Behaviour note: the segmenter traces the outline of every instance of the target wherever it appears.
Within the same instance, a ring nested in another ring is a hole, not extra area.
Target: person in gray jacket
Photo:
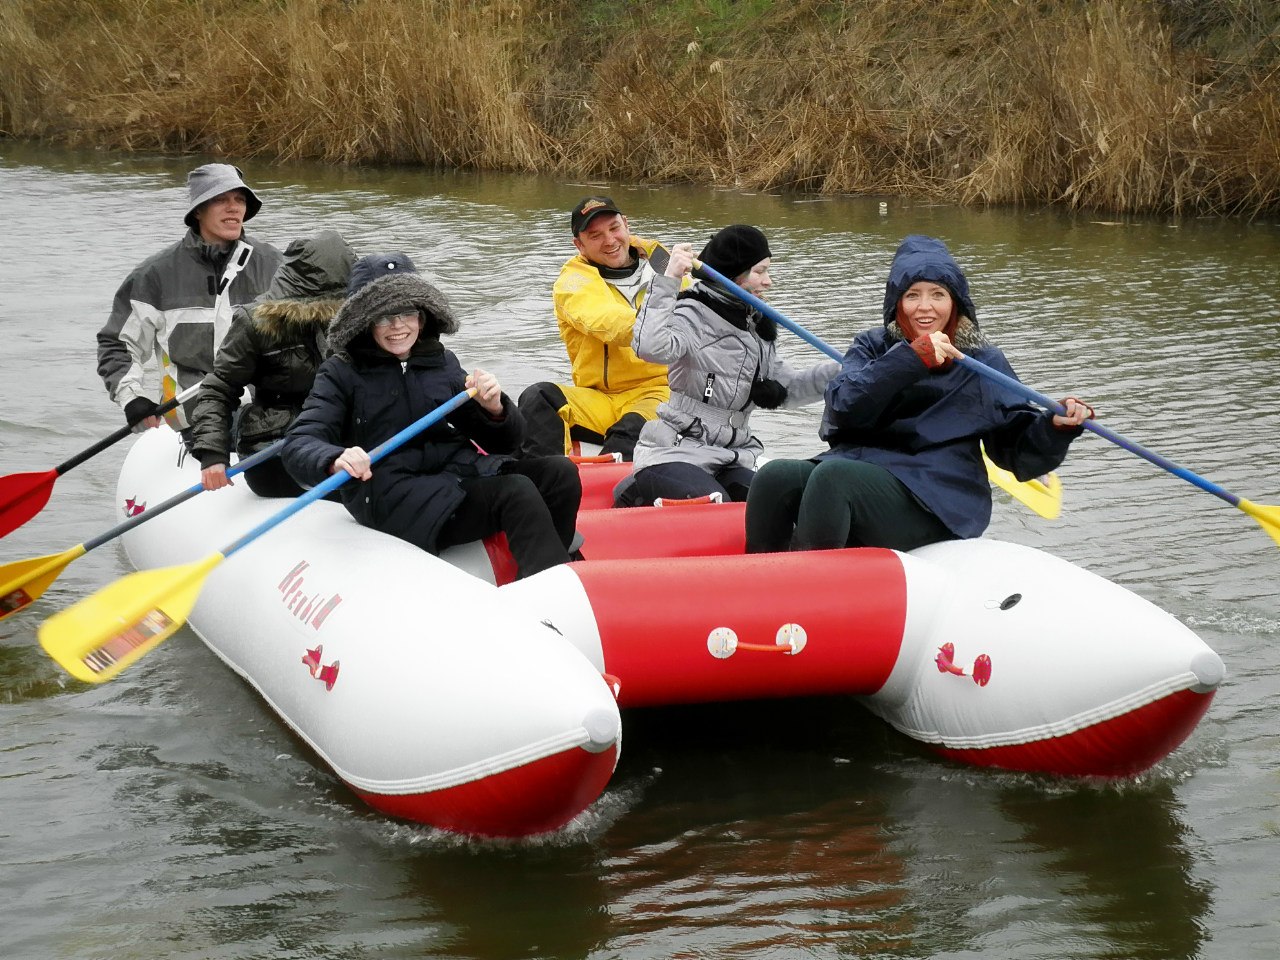
[[[192,452],[201,462],[204,489],[218,489],[231,483],[226,474],[232,444],[243,458],[280,440],[301,410],[321,363],[327,356],[326,329],[343,303],[356,258],[348,243],[335,230],[323,230],[312,236],[293,240],[285,250],[285,260],[267,290],[251,304],[236,308],[231,328],[218,353],[213,370],[203,381],[192,416]],[[303,490],[287,473],[278,457],[247,470],[244,478],[253,493],[267,497],[297,497]],[[237,413],[245,387],[252,387],[254,399]]]
[[[681,292],[681,278],[690,272],[693,256],[690,244],[676,244],[664,275],[656,278],[634,325],[632,347],[642,359],[667,364],[671,397],[659,407],[657,418],[645,425],[635,450],[633,472],[614,488],[617,506],[651,505],[656,499],[694,499],[718,493],[723,500],[745,501],[763,445],[750,429],[751,412],[757,408],[794,407],[819,399],[840,364],[829,359],[799,371],[777,356],[775,323],[712,282],[702,281]],[[761,298],[771,288],[771,254],[765,234],[753,226],[733,225],[716,232],[697,258]]]
[[[128,275],[117,291],[110,316],[97,335],[98,370],[112,399],[123,408],[129,424],[158,427],[157,402],[145,382],[146,365],[153,356],[158,357],[162,375],[161,397],[165,400],[199,383],[213,367],[218,346],[230,327],[233,305],[250,302],[266,289],[282,260],[276,247],[245,235],[242,225],[258,213],[262,202],[246,184],[238,167],[214,162],[192,170],[188,176],[187,232],[180,240],[148,258]],[[188,426],[187,410],[177,409],[173,423],[180,429]]]

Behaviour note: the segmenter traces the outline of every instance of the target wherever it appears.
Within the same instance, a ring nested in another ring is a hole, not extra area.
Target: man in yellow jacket
[[[570,451],[573,438],[599,442],[603,453],[620,452],[628,462],[645,421],[655,418],[658,405],[669,398],[666,366],[640,360],[631,348],[632,326],[654,274],[665,271],[669,257],[660,243],[632,236],[626,218],[608,196],[591,196],[580,201],[571,212],[571,223],[577,255],[565,263],[553,287],[555,315],[571,362],[573,385],[539,382],[524,390],[517,402],[529,428],[522,452],[526,456],[562,455]]]

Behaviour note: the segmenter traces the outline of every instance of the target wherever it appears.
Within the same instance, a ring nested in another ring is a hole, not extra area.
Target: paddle
[[[341,470],[309,490],[225,548],[194,563],[142,571],[127,576],[47,619],[39,629],[39,639],[46,652],[75,678],[96,683],[107,681],[176,632],[191,613],[207,575],[220,563],[308,505],[324,497],[351,478]],[[475,395],[475,388],[467,389],[413,423],[370,452],[370,461],[374,463],[441,419]]]
[[[1253,518],[1276,543],[1280,546],[1280,507],[1255,504],[1230,492],[1193,472],[1129,440],[1091,419],[1084,422],[1084,428],[1129,451],[1236,507]],[[1025,398],[1059,414],[1066,413],[1063,405],[1036,391],[1017,380],[975,359],[965,356],[954,361],[959,365],[994,381]]]
[[[0,478],[0,538],[6,536],[36,515],[48,501],[57,478],[128,436],[142,417],[129,423],[49,471],[13,474]],[[158,416],[174,409],[198,392],[200,384],[196,384],[157,407],[149,416]]]
[[[156,506],[145,510],[89,540],[63,552],[14,562],[0,566],[0,621],[24,609],[39,598],[68,565],[81,556],[190,499],[203,491],[203,486],[197,483]],[[268,447],[228,468],[227,477],[241,473],[277,455],[284,444],[278,441]]]
[[[999,467],[990,460],[984,450],[983,457],[989,480],[1037,514],[1047,519],[1056,519],[1061,513],[1061,482],[1055,473],[1027,481],[1019,481],[1011,472]],[[782,314],[766,302],[752,294],[705,263],[695,260],[694,269],[723,286],[737,297],[806,341],[833,359],[839,361],[843,357],[836,349]]]

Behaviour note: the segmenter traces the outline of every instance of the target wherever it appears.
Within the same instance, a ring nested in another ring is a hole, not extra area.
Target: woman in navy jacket
[[[951,362],[966,354],[1012,377],[1014,373],[1003,353],[981,335],[965,276],[941,240],[913,234],[902,242],[891,266],[883,307],[883,327],[859,334],[843,358],[841,372],[829,382],[820,436],[831,448],[810,460],[773,460],[760,470],[749,491],[746,519],[748,552],[875,546],[906,550],[941,540],[978,537],[989,524],[992,502],[980,443],[995,463],[1024,481],[1056,469],[1093,409],[1072,397],[1064,400],[1065,416],[1031,407],[1014,394]]]
[[[518,450],[524,431],[521,415],[491,374],[479,369],[467,376],[453,353],[442,346],[439,336],[456,332],[458,323],[441,292],[417,274],[400,272],[382,276],[350,295],[334,319],[327,336],[333,355],[322,364],[301,413],[288,433],[282,455],[288,472],[303,485],[312,486],[341,469],[361,481],[339,487],[347,509],[360,523],[394,535],[430,551],[504,532],[522,578],[568,560],[582,490],[575,465],[563,456],[518,461],[507,455]],[[476,397],[372,466],[366,453],[471,385],[477,388]]]

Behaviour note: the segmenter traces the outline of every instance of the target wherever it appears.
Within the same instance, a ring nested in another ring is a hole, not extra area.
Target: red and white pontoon
[[[1125,776],[1152,766],[1180,744],[1203,716],[1225,672],[1220,658],[1183,624],[1126,589],[1035,549],[984,539],[938,544],[905,554],[879,548],[745,556],[741,505],[583,510],[584,559],[517,582],[502,541],[451,548],[440,559],[357,524],[337,503],[319,502],[228,559],[211,574],[188,621],[210,648],[255,687],[272,707],[354,791],[382,812],[463,833],[518,837],[566,824],[601,794],[618,760],[621,707],[842,693],[859,700],[899,730],[958,762],[1054,774]],[[221,548],[280,508],[239,485],[201,497],[125,535],[128,556],[138,569],[190,562]],[[141,435],[126,459],[117,490],[120,511],[143,509],[199,481],[197,464],[179,462],[177,437],[166,429]],[[600,505],[625,465],[583,465],[588,504]]]

